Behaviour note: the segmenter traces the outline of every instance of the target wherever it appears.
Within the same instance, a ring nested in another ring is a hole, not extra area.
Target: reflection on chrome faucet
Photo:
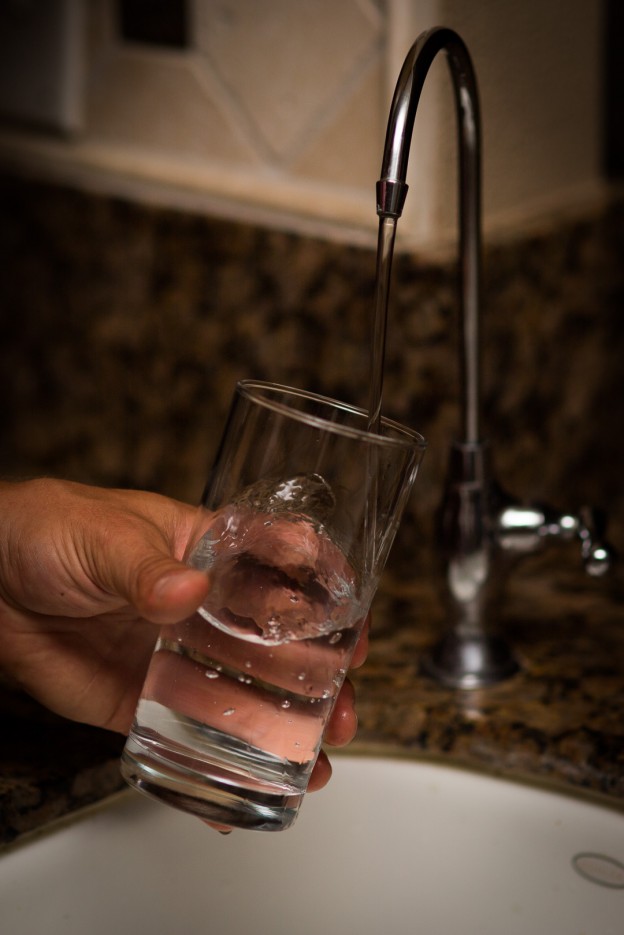
[[[444,497],[440,511],[440,538],[445,561],[450,618],[448,631],[430,653],[425,662],[426,672],[445,684],[468,690],[507,678],[517,671],[518,665],[511,650],[494,623],[496,606],[500,601],[500,588],[509,557],[530,553],[549,540],[579,538],[586,572],[597,577],[608,569],[611,559],[609,547],[604,543],[598,513],[585,507],[578,515],[560,514],[544,507],[515,504],[491,478],[489,446],[482,438],[480,427],[480,326],[482,247],[481,238],[481,133],[478,89],[472,61],[463,40],[451,29],[438,27],[421,34],[408,53],[399,77],[391,107],[377,196],[380,229],[377,269],[377,315],[374,342],[384,343],[388,285],[396,224],[402,213],[408,188],[406,179],[410,145],[418,103],[431,64],[440,51],[445,52],[453,84],[458,130],[459,156],[460,360],[462,425],[459,439],[452,442]],[[380,391],[371,398],[371,411],[380,404]]]

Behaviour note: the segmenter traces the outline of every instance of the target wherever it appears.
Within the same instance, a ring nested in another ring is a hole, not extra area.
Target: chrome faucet
[[[452,442],[439,528],[445,563],[445,580],[450,616],[448,630],[424,661],[424,671],[444,684],[470,690],[507,678],[518,670],[518,661],[494,621],[508,558],[533,551],[549,540],[578,538],[587,573],[598,577],[610,568],[611,551],[603,539],[598,513],[585,507],[578,515],[563,514],[535,505],[515,504],[491,477],[489,445],[482,439],[480,424],[480,327],[482,244],[481,223],[481,134],[478,89],[471,58],[462,38],[449,28],[437,27],[421,34],[409,51],[397,82],[389,119],[380,178],[377,184],[377,210],[380,220],[380,244],[382,225],[396,224],[402,213],[407,191],[406,176],[410,145],[419,98],[431,64],[439,51],[445,51],[453,83],[459,142],[460,359],[462,421],[460,438]]]

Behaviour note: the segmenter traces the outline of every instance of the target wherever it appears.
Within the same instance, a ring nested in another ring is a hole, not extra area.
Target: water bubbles
[[[331,696],[331,692],[329,689],[325,689],[322,693],[321,697],[325,700],[329,699]]]
[[[287,709],[291,707],[291,703],[289,699],[285,699],[281,702],[281,706],[283,709]]]
[[[246,660],[244,664],[245,666],[245,668],[250,669],[252,668],[252,663],[250,660]]]
[[[235,708],[231,707],[232,708],[228,708],[223,711],[223,716],[230,716],[234,714],[235,712]]]
[[[346,669],[342,668],[338,670],[338,671],[333,678],[333,683],[336,687],[336,688],[340,689],[346,675]]]
[[[336,631],[331,635],[329,639],[329,643],[333,645],[337,644],[342,639],[342,635],[343,635],[341,631]]]
[[[216,669],[207,669],[205,672],[205,677],[212,680],[217,679],[219,678],[220,674]]]
[[[302,681],[304,680],[306,676],[306,672],[300,672],[297,676],[298,681]]]

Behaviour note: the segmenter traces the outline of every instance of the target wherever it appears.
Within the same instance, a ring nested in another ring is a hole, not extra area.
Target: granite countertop
[[[420,674],[422,655],[444,628],[441,595],[431,574],[413,582],[397,569],[388,572],[376,601],[370,652],[365,666],[354,674],[360,727],[351,752],[409,756],[436,760],[590,795],[624,810],[624,580],[618,572],[603,580],[587,579],[576,565],[550,552],[527,559],[510,580],[500,622],[521,660],[521,671],[503,684],[475,691],[457,691],[437,686]],[[114,734],[62,720],[6,685],[0,688],[3,729],[3,752],[0,779],[0,847],[20,841],[124,788],[117,765],[124,738]]]
[[[510,577],[500,619],[501,630],[509,638],[520,663],[520,672],[503,683],[474,691],[460,691],[441,687],[420,674],[423,655],[444,630],[444,613],[440,592],[425,584],[403,584],[400,579],[388,579],[376,605],[374,633],[366,666],[354,675],[360,724],[354,748],[433,759],[594,796],[624,810],[624,579],[619,568],[607,578],[591,579],[580,569],[577,555],[562,557],[557,549],[524,560]]]

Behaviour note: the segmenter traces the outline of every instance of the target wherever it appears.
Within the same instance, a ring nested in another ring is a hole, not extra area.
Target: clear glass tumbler
[[[425,448],[421,435],[384,418],[379,434],[368,432],[366,411],[297,389],[245,380],[239,384],[187,550],[186,562],[206,572],[211,585],[207,599],[194,616],[179,624],[162,627],[122,759],[122,774],[131,785],[165,802],[218,824],[261,830],[282,830],[294,822],[321,746],[324,730],[346,673]]]

